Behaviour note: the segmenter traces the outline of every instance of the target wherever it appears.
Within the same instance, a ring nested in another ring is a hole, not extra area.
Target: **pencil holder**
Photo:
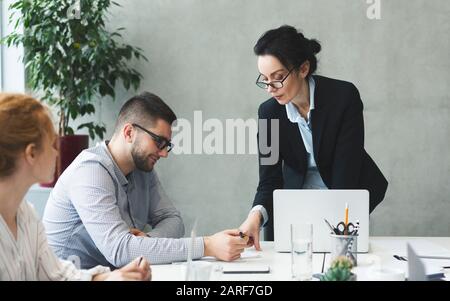
[[[357,266],[357,243],[358,235],[344,235],[330,234],[331,238],[331,260],[330,262],[340,256],[345,256],[352,261],[353,266]]]

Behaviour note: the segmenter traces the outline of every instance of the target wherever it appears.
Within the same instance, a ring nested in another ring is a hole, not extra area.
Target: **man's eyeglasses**
[[[172,144],[170,140],[166,139],[166,138],[155,134],[141,126],[137,124],[133,123],[132,126],[136,127],[142,130],[151,136],[152,138],[155,142],[158,148],[158,149],[162,150],[167,147],[167,152],[170,152],[173,148],[174,145]]]
[[[262,75],[262,74],[259,75],[256,81],[256,85],[261,88],[264,89],[268,89],[269,85],[270,86],[274,88],[279,89],[283,87],[283,83],[294,69],[293,67],[282,80],[278,80],[270,82],[265,82],[260,80]]]

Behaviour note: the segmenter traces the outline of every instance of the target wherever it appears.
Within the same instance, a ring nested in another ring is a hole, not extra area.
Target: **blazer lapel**
[[[323,87],[321,87],[320,82],[320,78],[314,77],[316,83],[314,97],[314,110],[312,110],[311,115],[312,134],[314,155],[316,162],[318,162],[318,155],[320,151],[321,140],[323,132],[325,128],[327,117],[328,112],[326,106],[324,106],[324,100],[325,96]]]

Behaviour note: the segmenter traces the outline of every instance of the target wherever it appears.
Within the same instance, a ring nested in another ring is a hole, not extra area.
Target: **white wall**
[[[23,48],[21,47],[17,48],[13,47],[8,48],[6,45],[1,45],[1,59],[0,68],[1,66],[0,90],[10,92],[25,92],[25,77],[24,66],[22,62],[23,54]],[[14,2],[13,0],[4,0],[0,2],[1,8],[0,22],[2,38],[13,31],[13,23],[9,24],[9,13],[8,8],[10,4]]]
[[[115,8],[109,23],[110,28],[125,27],[126,42],[142,47],[150,62],[135,64],[145,77],[140,90],[148,90],[158,94],[171,105],[179,117],[193,120],[193,111],[202,110],[205,119],[210,118],[256,118],[258,105],[269,97],[253,83],[258,73],[252,48],[259,36],[267,30],[287,23],[302,29],[307,37],[313,37],[322,42],[323,49],[319,56],[319,74],[353,82],[359,89],[365,108],[365,147],[390,182],[385,199],[371,215],[371,233],[375,235],[413,235],[450,236],[450,84],[450,0],[381,0],[381,20],[369,20],[366,13],[369,7],[366,0],[174,0],[153,1],[143,0],[120,0],[121,8]],[[257,157],[252,155],[171,155],[166,159],[160,160],[157,167],[162,183],[182,213],[189,230],[195,217],[199,216],[199,233],[210,233],[224,228],[237,227],[247,214],[254,196],[258,179]],[[104,105],[102,115],[111,133],[119,107],[133,92],[118,91],[117,103]]]

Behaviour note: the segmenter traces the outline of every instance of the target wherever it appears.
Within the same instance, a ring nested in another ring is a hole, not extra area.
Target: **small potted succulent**
[[[353,265],[351,260],[345,256],[340,256],[333,260],[330,267],[324,275],[321,275],[319,279],[322,281],[356,281],[356,274],[351,272]]]

